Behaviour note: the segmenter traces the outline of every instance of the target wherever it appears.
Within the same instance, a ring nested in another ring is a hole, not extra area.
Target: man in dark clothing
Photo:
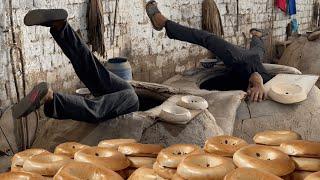
[[[28,12],[23,22],[28,26],[38,25],[43,26],[50,27],[50,32],[57,43],[61,48],[64,53],[69,59],[77,75],[90,91],[95,98],[89,99],[83,97],[58,93],[54,93],[46,82],[40,83],[23,99],[13,107],[13,118],[19,118],[25,116],[37,109],[44,104],[44,111],[46,116],[57,119],[70,119],[92,123],[96,123],[138,110],[139,106],[138,98],[134,90],[131,85],[106,69],[98,60],[72,28],[67,21],[67,12],[62,9],[57,9],[45,10],[35,10]]]
[[[196,44],[206,48],[211,51],[224,62],[225,66],[229,69],[229,73],[222,77],[222,79],[229,82],[228,90],[242,90],[247,91],[248,95],[252,101],[259,102],[266,98],[266,94],[264,90],[264,84],[272,78],[267,72],[261,62],[264,55],[264,47],[262,39],[261,40],[262,34],[258,29],[252,29],[250,32],[253,36],[250,50],[246,50],[230,43],[211,33],[186,27],[169,20],[164,16],[160,12],[155,1],[154,0],[147,2],[146,10],[154,28],[159,31],[165,28],[169,38]]]

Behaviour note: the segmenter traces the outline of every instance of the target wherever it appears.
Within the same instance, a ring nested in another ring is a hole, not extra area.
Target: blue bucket
[[[106,68],[110,71],[115,74],[121,78],[125,80],[132,80],[132,69],[130,64],[127,59],[128,58],[122,57],[118,57],[110,59],[109,59],[106,64]]]

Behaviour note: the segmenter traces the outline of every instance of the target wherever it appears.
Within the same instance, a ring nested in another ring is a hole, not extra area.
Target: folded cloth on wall
[[[298,33],[299,28],[299,24],[296,18],[295,18],[291,20],[291,31],[295,33]]]
[[[87,14],[88,34],[89,43],[92,45],[92,51],[97,52],[102,56],[105,56],[105,52],[104,35],[105,29],[104,25],[103,8],[102,1],[100,0],[90,0],[88,4]]]
[[[287,0],[277,0],[276,2],[276,6],[282,10],[282,11],[287,12]]]
[[[296,1],[294,0],[288,0],[288,13],[289,15],[293,15],[296,14]]]
[[[207,31],[213,33],[218,36],[220,36],[220,37],[224,35],[224,32],[221,17],[219,9],[214,0],[204,0],[202,4],[202,28]]]
[[[296,1],[294,0],[276,0],[276,7],[277,7],[283,11],[284,12],[290,15],[292,15],[296,14]]]

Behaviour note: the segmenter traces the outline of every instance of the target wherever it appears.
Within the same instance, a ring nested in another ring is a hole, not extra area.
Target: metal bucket
[[[110,71],[115,74],[121,78],[125,80],[132,80],[132,69],[130,64],[127,59],[128,58],[122,57],[116,57],[118,58],[113,58],[108,60],[106,64],[106,68]]]

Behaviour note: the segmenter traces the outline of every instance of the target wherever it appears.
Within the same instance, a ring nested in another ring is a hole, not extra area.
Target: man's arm
[[[264,85],[263,83],[263,79],[261,75],[257,72],[256,72],[252,74],[251,75],[249,79],[249,83],[248,90],[247,89],[248,96],[252,102],[261,102],[261,101],[266,99],[267,95],[265,91]]]

